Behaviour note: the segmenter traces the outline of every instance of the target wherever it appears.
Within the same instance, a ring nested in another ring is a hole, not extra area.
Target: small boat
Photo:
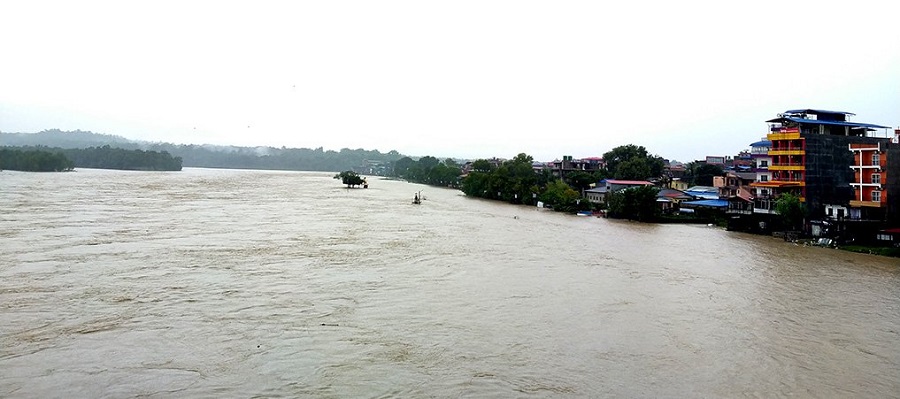
[[[421,204],[422,195],[421,197],[420,193],[421,195],[421,190],[414,195],[414,198],[412,204]]]

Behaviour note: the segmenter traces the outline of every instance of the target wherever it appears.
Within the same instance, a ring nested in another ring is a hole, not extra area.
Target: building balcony
[[[790,149],[774,149],[769,151],[768,154],[769,156],[788,155],[805,155],[805,150],[792,148]]]
[[[801,164],[774,164],[769,166],[769,171],[805,171],[805,166]]]
[[[784,186],[788,186],[793,185],[803,187],[801,186],[805,186],[805,181],[801,179],[774,179],[770,181],[769,182],[769,183],[780,184],[778,185]]]
[[[869,201],[851,200],[849,204],[850,204],[851,207],[870,207],[879,208],[883,207],[883,203],[874,201]]]
[[[800,139],[801,137],[799,132],[790,132],[786,133],[772,133],[767,135],[767,139],[771,141],[786,140],[793,140]]]

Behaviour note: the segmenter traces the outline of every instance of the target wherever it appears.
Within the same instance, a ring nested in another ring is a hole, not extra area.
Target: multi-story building
[[[554,176],[563,178],[570,173],[578,171],[591,172],[605,168],[605,164],[602,158],[598,157],[591,157],[580,159],[575,159],[569,155],[563,156],[563,161],[557,160],[547,163]]]
[[[900,172],[900,145],[885,140],[875,143],[857,143],[849,144],[849,150],[853,155],[853,162],[850,167],[854,177],[852,184],[853,196],[849,203],[849,219],[855,220],[891,221],[895,223],[900,221]],[[900,128],[896,134],[900,136]]]
[[[751,185],[758,189],[770,189],[772,196],[754,205],[771,211],[774,197],[787,191],[799,196],[806,206],[811,218],[824,217],[826,205],[847,204],[853,195],[853,189],[850,184],[854,180],[850,166],[853,162],[853,154],[847,150],[851,144],[873,144],[887,139],[870,136],[873,129],[882,129],[887,127],[869,123],[851,122],[846,118],[855,114],[847,112],[806,109],[785,111],[776,118],[767,121],[770,125],[770,132],[766,137],[772,143],[768,154],[772,160],[769,169],[772,178],[767,182],[755,182]]]

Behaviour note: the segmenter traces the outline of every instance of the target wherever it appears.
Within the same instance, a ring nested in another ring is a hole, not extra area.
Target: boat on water
[[[421,190],[414,195],[414,200],[413,198],[412,204],[417,204],[415,205],[421,204],[422,199],[424,199],[424,198],[421,194]]]

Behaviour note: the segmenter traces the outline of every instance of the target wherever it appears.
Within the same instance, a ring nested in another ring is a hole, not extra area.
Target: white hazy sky
[[[600,155],[617,145],[636,144],[666,158],[688,161],[710,155],[733,155],[766,134],[766,120],[787,109],[814,108],[854,112],[854,121],[900,126],[900,28],[896,6],[886,1],[556,1],[226,1],[30,1],[0,2],[0,132],[35,132],[45,129],[86,130],[144,140],[180,143],[289,147],[359,148],[443,157],[511,157],[523,151],[539,160]]]

